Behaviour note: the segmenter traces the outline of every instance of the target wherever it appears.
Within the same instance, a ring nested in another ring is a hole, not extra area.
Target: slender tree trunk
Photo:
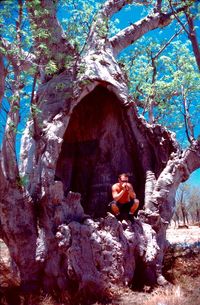
[[[194,16],[192,16],[192,14],[190,10],[187,12],[186,13],[186,17],[188,22],[189,28],[189,34],[188,36],[191,41],[196,60],[199,70],[200,72],[200,51],[199,46],[195,29],[194,24]]]

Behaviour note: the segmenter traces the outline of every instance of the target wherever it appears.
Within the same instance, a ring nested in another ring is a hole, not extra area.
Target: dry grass
[[[116,298],[114,302],[108,304],[111,305],[199,305],[200,303],[200,298],[199,300],[200,293],[199,289],[200,285],[200,280],[196,280],[194,279],[191,283],[191,278],[187,279],[188,285],[186,288],[182,285],[170,285],[166,287],[162,287],[156,288],[150,292],[136,292],[125,290],[120,292],[120,297]],[[193,287],[189,288],[189,285]],[[100,302],[98,305],[102,305]]]
[[[182,290],[179,285],[174,287],[169,287],[165,289],[161,288],[157,289],[149,296],[148,300],[143,303],[143,305],[183,305],[184,295]]]
[[[192,278],[185,275],[185,276],[182,277],[180,281],[180,285],[176,285],[165,289],[164,288],[160,288],[154,291],[148,301],[144,302],[143,305],[195,305],[199,305],[200,303],[200,277],[196,278]]]

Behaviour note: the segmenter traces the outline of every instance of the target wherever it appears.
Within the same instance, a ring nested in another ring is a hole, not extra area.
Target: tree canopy
[[[198,63],[199,49],[194,52],[191,37],[198,39],[197,34],[199,18],[199,1],[184,1],[184,5],[175,1],[132,1],[125,7],[111,18],[108,25],[101,25],[100,30],[102,35],[107,31],[111,40],[118,31],[123,31],[125,26],[130,27],[138,18],[147,18],[153,12],[160,9],[165,14],[170,14],[170,24],[167,28],[161,27],[141,37],[133,38],[134,44],[123,51],[117,56],[128,78],[130,91],[143,115],[147,118],[150,123],[159,123],[176,132],[181,143],[185,146],[191,138],[197,138],[199,131],[199,89],[200,83]],[[40,1],[16,1],[1,1],[1,27],[0,31],[1,39],[1,65],[3,73],[1,75],[1,92],[5,91],[3,100],[1,95],[1,119],[2,123],[0,132],[2,140],[7,114],[11,104],[15,99],[17,93],[20,101],[20,117],[17,140],[19,139],[30,111],[30,100],[39,82],[38,78],[33,86],[34,78],[41,69],[50,77],[70,65],[71,55],[65,56],[64,63],[61,59],[63,55],[59,52],[52,56],[50,44],[56,43],[52,39],[52,33],[49,29],[46,16],[53,10],[59,21],[65,36],[77,53],[83,52],[91,25],[104,1],[62,1],[54,1],[54,7],[48,7],[48,2],[41,5]],[[15,82],[16,74],[14,69],[20,62],[18,80],[20,89],[16,93]],[[33,104],[31,114],[40,111]],[[59,33],[55,33],[55,37],[59,39]],[[40,62],[35,61],[34,58],[40,58]],[[30,23],[29,14],[34,22]],[[4,87],[3,83],[4,77],[6,81]],[[193,28],[188,20],[192,21]],[[49,46],[44,42],[49,41]],[[2,61],[2,55],[6,55]],[[43,64],[41,58],[45,58]],[[182,10],[181,14],[177,13]]]

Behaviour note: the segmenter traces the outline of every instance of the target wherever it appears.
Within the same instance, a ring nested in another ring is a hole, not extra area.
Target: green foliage
[[[55,74],[56,73],[58,69],[56,63],[52,60],[50,60],[46,66],[45,69],[45,73],[51,75]]]
[[[77,1],[69,0],[70,1],[61,0],[58,4],[58,16],[60,16],[60,20],[61,24],[64,29],[71,44],[76,47],[78,51],[81,51],[86,42],[87,38],[91,25],[91,23],[95,17],[95,15],[103,1],[101,0],[96,1],[90,0],[84,1],[86,0],[81,0]],[[99,30],[103,36],[105,34],[106,30],[105,26],[99,28]]]
[[[155,39],[148,39],[148,42],[143,38],[135,44],[133,51],[127,56],[121,55],[120,60],[129,76],[129,87],[132,94],[133,98],[137,100],[142,114],[148,118],[149,107],[153,97],[154,103],[154,112],[155,122],[157,122],[180,134],[185,133],[185,129],[183,115],[183,102],[182,89],[184,88],[190,111],[193,125],[198,126],[200,114],[200,107],[198,101],[200,94],[199,90],[200,86],[200,77],[194,56],[191,50],[190,42],[183,43],[180,39],[171,43],[158,57],[154,62],[156,71],[155,80],[153,78],[154,69],[152,63],[152,58],[161,50],[162,46],[160,42]],[[139,47],[143,45],[142,49]]]
[[[40,113],[41,113],[41,111],[37,105],[33,104],[31,105],[32,115],[35,116]]]
[[[8,122],[9,130],[15,133],[17,133],[17,127],[14,121],[11,120]]]
[[[108,35],[108,19],[109,18],[105,17],[103,18],[102,18],[101,22],[98,22],[96,26],[96,33],[102,38],[106,38]]]

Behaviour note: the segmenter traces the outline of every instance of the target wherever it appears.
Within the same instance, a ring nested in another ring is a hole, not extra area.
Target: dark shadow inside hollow
[[[111,193],[111,187],[113,183],[117,182],[117,177],[120,172],[128,172],[130,175],[130,181],[134,186],[135,190],[139,193],[139,197],[143,197],[143,190],[140,186],[145,184],[142,172],[137,155],[135,146],[131,144],[130,135],[124,122],[124,109],[121,105],[116,95],[101,86],[97,86],[94,90],[81,100],[79,104],[74,109],[67,129],[65,133],[60,155],[58,158],[55,179],[62,180],[66,196],[69,191],[81,193],[82,199],[82,205],[86,213],[94,217],[105,216],[108,209],[108,203],[112,200]]]

